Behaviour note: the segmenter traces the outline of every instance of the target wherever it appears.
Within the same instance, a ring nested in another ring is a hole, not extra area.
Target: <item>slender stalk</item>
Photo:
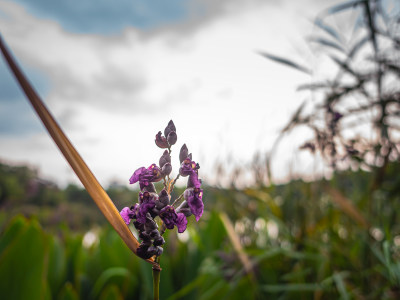
[[[173,203],[172,205],[175,209],[176,208],[175,205],[178,206],[177,203],[183,198],[184,194],[183,192]]]
[[[159,257],[157,257],[156,260],[157,264],[154,264],[152,268],[153,272],[153,299],[155,300],[159,300],[159,293],[160,275],[162,269],[158,263],[159,261]]]

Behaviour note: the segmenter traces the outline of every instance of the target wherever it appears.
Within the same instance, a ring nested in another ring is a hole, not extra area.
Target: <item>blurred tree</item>
[[[312,46],[316,45],[330,61],[330,69],[336,72],[326,79],[319,78],[314,82],[300,86],[298,90],[307,90],[312,92],[312,97],[301,105],[282,132],[282,136],[295,128],[306,125],[313,133],[313,138],[305,142],[301,148],[309,150],[314,153],[318,152],[333,169],[346,168],[352,165],[361,166],[370,170],[376,169],[375,188],[381,182],[389,161],[399,160],[400,156],[400,87],[398,83],[400,79],[400,6],[398,1],[368,0],[358,0],[343,3],[327,9],[314,21],[318,32],[307,40]],[[265,57],[312,75],[312,67],[306,67],[291,60],[266,53],[260,53]],[[321,101],[315,102],[316,95],[321,95]],[[339,30],[344,23],[347,30]],[[347,26],[350,20],[351,26]],[[353,13],[348,15],[349,10]]]

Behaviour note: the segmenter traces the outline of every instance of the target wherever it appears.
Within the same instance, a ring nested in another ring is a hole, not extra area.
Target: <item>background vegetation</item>
[[[170,233],[162,260],[161,299],[311,299],[395,299],[399,297],[400,275],[400,226],[398,222],[400,209],[400,163],[390,163],[386,179],[371,192],[374,179],[372,172],[338,172],[332,179],[313,182],[293,181],[285,185],[273,186],[260,186],[244,189],[207,187],[205,193],[206,211],[201,223],[191,220],[188,232],[179,238],[174,230]],[[2,202],[0,248],[0,293],[10,299],[151,299],[152,287],[150,266],[133,255],[113,230],[101,220],[97,209],[90,202],[85,191],[73,185],[61,190],[49,184],[41,186],[32,194],[32,182],[38,182],[27,167],[11,167],[3,164],[0,180]],[[135,200],[137,193],[119,186],[108,189],[119,208]],[[39,196],[42,201],[34,201]]]

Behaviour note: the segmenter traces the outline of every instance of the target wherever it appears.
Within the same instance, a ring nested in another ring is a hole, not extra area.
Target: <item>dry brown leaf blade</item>
[[[0,34],[0,47],[5,59],[27,97],[40,118],[54,141],[94,201],[106,218],[123,240],[131,251],[136,254],[139,243],[130,230],[124,222],[114,204],[74,147],[71,143],[46,107],[17,64],[4,43]],[[146,261],[154,264],[154,260],[150,259]]]

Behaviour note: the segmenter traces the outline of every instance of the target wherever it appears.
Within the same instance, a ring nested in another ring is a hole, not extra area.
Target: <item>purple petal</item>
[[[185,199],[187,200],[189,206],[192,213],[195,217],[198,222],[203,213],[204,207],[203,201],[202,200],[203,190],[201,189],[196,188],[194,189],[187,189],[184,194]]]
[[[198,174],[195,172],[193,172],[193,173],[189,175],[189,177],[187,185],[188,188],[200,188],[201,186],[201,182],[198,177]]]
[[[144,224],[146,221],[146,216],[149,211],[155,207],[155,202],[154,200],[150,200],[147,202],[145,202],[140,205],[138,214],[137,215],[137,219],[140,223]]]
[[[178,217],[176,223],[177,228],[179,233],[183,233],[186,230],[187,226],[187,220],[184,214],[182,213],[178,213],[177,215]]]
[[[131,211],[129,207],[126,207],[121,210],[120,214],[125,223],[128,225],[130,224],[130,219],[131,221],[129,214],[130,216]]]
[[[164,136],[161,135],[161,131],[160,130],[156,136],[155,141],[156,145],[160,148],[168,148],[169,146],[167,140]]]
[[[130,184],[134,184],[134,183],[138,182],[141,174],[146,171],[146,168],[144,167],[140,167],[142,168],[137,169],[133,174],[129,180]]]

